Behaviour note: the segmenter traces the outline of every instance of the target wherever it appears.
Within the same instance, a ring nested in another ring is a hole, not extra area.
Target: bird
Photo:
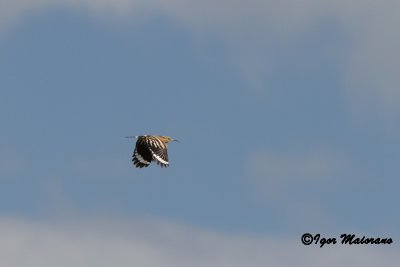
[[[135,138],[137,139],[134,151],[132,157],[132,162],[135,167],[139,168],[148,167],[152,161],[154,161],[162,167],[168,167],[169,165],[167,149],[168,149],[168,143],[174,141],[179,142],[179,141],[168,136],[150,135],[141,135],[137,136],[126,136],[126,138]]]

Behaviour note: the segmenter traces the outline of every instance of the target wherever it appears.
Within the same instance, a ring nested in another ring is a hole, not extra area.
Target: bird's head
[[[179,141],[168,136],[159,136],[159,137],[164,143],[168,143],[174,141],[179,142]]]

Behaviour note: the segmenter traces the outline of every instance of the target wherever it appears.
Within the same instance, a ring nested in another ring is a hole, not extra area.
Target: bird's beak
[[[137,136],[127,136],[124,138],[137,138]]]
[[[172,139],[172,141],[180,142],[180,141],[176,139]]]

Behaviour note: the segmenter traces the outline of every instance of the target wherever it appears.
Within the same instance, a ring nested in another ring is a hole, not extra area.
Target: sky
[[[236,1],[130,0],[17,1],[0,0],[0,265],[12,267],[89,266],[300,266],[376,265],[395,266],[399,261],[400,226],[398,163],[400,159],[400,62],[399,3],[395,1],[333,0]],[[135,141],[123,137],[142,134],[168,135],[181,141],[169,146],[170,167],[165,169],[153,164],[148,168],[137,169],[130,163]],[[337,238],[344,233],[370,237],[393,238],[391,245],[302,245],[301,238],[304,233],[319,234],[326,238]]]

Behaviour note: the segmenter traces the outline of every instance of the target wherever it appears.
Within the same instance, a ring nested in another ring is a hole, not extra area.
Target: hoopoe
[[[135,138],[137,139],[135,148],[132,157],[132,161],[134,166],[139,168],[148,167],[152,160],[156,161],[157,165],[161,165],[161,167],[169,167],[167,148],[168,150],[168,143],[172,141],[179,141],[170,137],[166,136],[146,135],[142,135],[140,136],[128,136],[125,138]]]

